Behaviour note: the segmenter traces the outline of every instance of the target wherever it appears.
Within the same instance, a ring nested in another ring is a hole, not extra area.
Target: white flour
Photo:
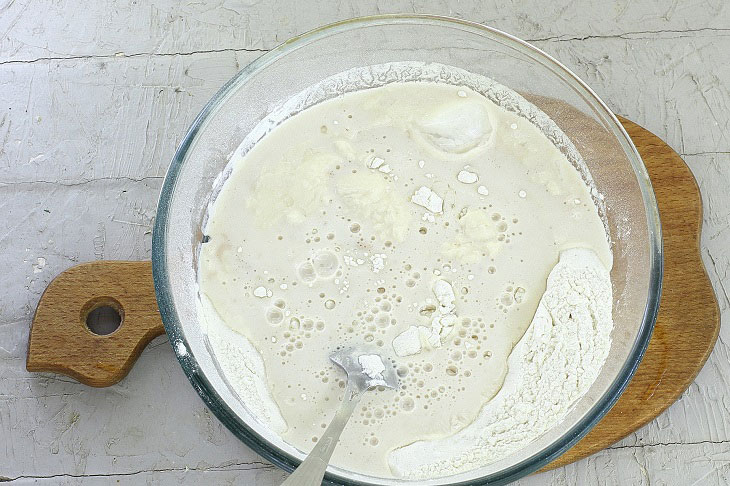
[[[265,373],[263,360],[249,340],[233,330],[223,322],[207,297],[203,295],[197,303],[199,308],[198,314],[203,320],[203,324],[210,346],[215,352],[216,360],[224,377],[228,380],[232,389],[259,420],[276,432],[280,433],[286,430],[286,424],[276,404],[272,399],[267,387],[261,378]]]
[[[549,275],[547,287],[530,326],[508,358],[508,372],[503,386],[496,396],[484,406],[476,420],[455,435],[439,440],[416,442],[390,453],[390,465],[397,474],[410,478],[429,478],[460,473],[502,458],[527,444],[559,423],[577,400],[586,393],[597,377],[610,349],[612,322],[612,292],[609,274],[592,250],[578,249],[562,251],[558,263]]]
[[[368,386],[384,385],[386,384],[383,373],[386,369],[381,357],[378,355],[362,355],[358,357],[358,362],[362,369],[362,372],[369,378],[368,382]]]

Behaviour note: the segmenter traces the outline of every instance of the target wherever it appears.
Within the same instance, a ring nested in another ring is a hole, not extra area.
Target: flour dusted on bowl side
[[[434,478],[475,469],[508,456],[558,424],[594,382],[611,347],[611,256],[600,206],[589,175],[572,145],[545,115],[515,93],[487,79],[444,66],[406,64],[365,67],[368,79],[389,80],[384,85],[320,100],[318,87],[282,107],[282,113],[298,113],[275,124],[263,123],[268,133],[247,139],[233,157],[220,192],[211,206],[200,255],[199,284],[210,347],[226,380],[256,418],[290,444],[307,453],[314,446],[342,397],[345,376],[327,357],[340,346],[370,345],[398,372],[399,390],[376,390],[366,395],[344,432],[332,460],[337,467],[376,477]],[[372,375],[384,370],[368,357],[360,365]],[[341,75],[351,81],[353,71]]]

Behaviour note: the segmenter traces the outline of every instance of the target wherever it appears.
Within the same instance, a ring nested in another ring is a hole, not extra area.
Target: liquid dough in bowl
[[[400,390],[376,390],[365,395],[344,432],[332,461],[337,467],[376,477],[433,478],[466,471],[497,461],[554,427],[592,384],[608,354],[611,327],[610,248],[587,170],[579,171],[546,135],[537,118],[530,120],[468,87],[432,82],[396,82],[379,87],[351,92],[312,106],[284,120],[248,150],[243,146],[233,155],[227,179],[210,209],[199,261],[200,311],[213,353],[229,383],[256,416],[294,446],[308,453],[331,419],[343,393],[344,374],[327,359],[337,347],[369,343],[396,368],[401,381]],[[502,99],[536,110],[515,93],[501,87]]]

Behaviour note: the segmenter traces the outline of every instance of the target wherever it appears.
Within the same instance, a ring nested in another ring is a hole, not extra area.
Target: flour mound
[[[608,355],[611,343],[612,317],[612,291],[609,273],[592,250],[577,248],[561,252],[558,263],[548,276],[547,287],[530,325],[508,358],[508,371],[503,386],[494,398],[483,407],[475,421],[451,437],[430,441],[419,441],[391,452],[388,462],[395,475],[412,479],[423,479],[456,474],[489,464],[525,446],[558,424],[595,381]]]

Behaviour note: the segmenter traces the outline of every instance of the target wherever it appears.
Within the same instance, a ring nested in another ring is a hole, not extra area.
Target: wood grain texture
[[[630,383],[616,404],[592,430],[572,448],[544,469],[548,470],[566,465],[595,453],[615,443],[655,418],[677,400],[694,380],[712,351],[720,330],[720,310],[700,255],[700,234],[702,222],[702,202],[697,184],[691,172],[680,156],[655,135],[635,123],[622,118],[621,122],[631,137],[647,168],[653,185],[662,224],[664,248],[664,269],[663,286],[659,312],[651,340],[643,359]]]
[[[544,470],[560,467],[593,454],[620,440],[655,418],[668,407],[684,392],[700,371],[713,348],[720,329],[719,308],[701,259],[699,243],[702,218],[702,204],[695,179],[680,156],[656,136],[633,122],[621,119],[650,173],[662,219],[665,267],[660,311],[652,338],[643,360],[627,389],[613,408],[586,437]],[[52,371],[69,375],[91,386],[111,386],[126,375],[144,347],[151,339],[164,332],[157,308],[152,280],[151,262],[122,262],[101,261],[72,267],[53,280],[39,302],[31,331],[27,367],[31,371]],[[119,330],[107,336],[97,336],[88,331],[84,323],[90,304],[119,303],[125,319]]]
[[[53,280],[40,299],[31,328],[26,366],[29,371],[40,372],[55,372],[70,376],[87,385],[98,387],[112,386],[126,376],[143,349],[151,340],[165,332],[157,307],[153,283],[151,262],[98,261],[79,265],[67,270]],[[122,319],[121,325],[112,334],[100,335],[92,333],[86,325],[86,318],[91,311],[100,306],[110,306],[118,311]]]

